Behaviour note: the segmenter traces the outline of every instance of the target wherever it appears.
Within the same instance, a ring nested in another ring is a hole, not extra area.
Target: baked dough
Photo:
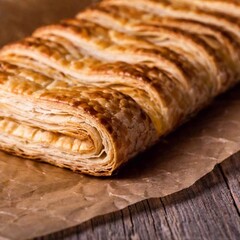
[[[10,44],[0,50],[0,149],[27,158],[39,160],[87,174],[98,176],[108,176],[113,174],[131,158],[153,145],[161,137],[167,134],[185,121],[193,114],[210,102],[213,98],[236,84],[240,78],[240,19],[239,3],[235,1],[205,0],[184,1],[154,0],[105,0],[80,13],[74,18],[64,20],[57,24],[39,28],[30,36],[16,43]]]

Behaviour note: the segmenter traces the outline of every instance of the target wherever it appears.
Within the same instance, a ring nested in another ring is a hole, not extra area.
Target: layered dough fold
[[[44,86],[31,80],[24,79],[19,75],[15,75],[1,72],[0,75],[0,117],[0,148],[18,155],[34,159],[40,159],[58,166],[70,168],[70,169],[94,175],[109,175],[122,164],[135,155],[146,148],[157,139],[157,134],[152,123],[149,118],[135,102],[130,98],[114,90],[103,88],[76,86],[76,87],[57,85],[52,85]],[[35,75],[32,76],[35,81]]]
[[[160,138],[174,129],[207,104],[216,96],[225,91],[237,83],[240,78],[240,6],[237,1],[209,0],[200,1],[156,0],[105,0],[80,13],[75,18],[63,20],[59,23],[37,29],[32,36],[6,46],[0,50],[0,149],[24,157],[40,160],[76,171],[97,176],[109,176],[130,159],[152,145]]]

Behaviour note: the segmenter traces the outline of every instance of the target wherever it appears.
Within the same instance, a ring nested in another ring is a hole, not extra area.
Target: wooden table
[[[118,212],[95,218],[87,222],[76,227],[40,238],[38,240],[59,239],[104,239],[127,239],[136,240],[141,239],[145,240],[150,239],[218,239],[216,240],[225,239],[240,239],[240,153],[238,153],[215,168],[215,170],[200,180],[190,188],[164,198],[151,199],[138,203]]]

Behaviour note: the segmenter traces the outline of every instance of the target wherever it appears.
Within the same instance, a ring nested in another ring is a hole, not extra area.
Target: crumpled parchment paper
[[[120,175],[110,178],[95,178],[78,174],[42,163],[17,158],[0,152],[0,239],[27,239],[43,235],[79,224],[93,217],[122,209],[129,205],[148,198],[161,197],[174,193],[190,186],[200,178],[212,170],[214,166],[230,156],[240,150],[240,86],[236,86],[233,90],[215,100],[209,107],[179,129],[164,139],[151,149],[136,158],[121,170]],[[23,37],[39,25],[53,22],[59,19],[73,15],[82,7],[87,5],[90,1],[74,0],[0,0],[0,44]]]

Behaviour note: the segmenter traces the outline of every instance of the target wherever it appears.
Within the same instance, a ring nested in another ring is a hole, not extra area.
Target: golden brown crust
[[[180,2],[194,5],[204,10],[205,9],[231,15],[233,16],[240,17],[240,2],[237,0],[177,0]]]
[[[1,145],[4,150],[12,149],[17,142],[16,149],[25,152],[32,151],[30,158],[40,158],[46,161],[50,161],[59,166],[65,166],[74,170],[95,175],[111,175],[120,165],[139,152],[144,150],[150,143],[156,141],[157,135],[148,117],[132,99],[113,90],[104,88],[74,87],[49,88],[23,78],[20,78],[16,75],[4,72],[0,74],[1,86],[0,90],[1,98],[0,102],[1,108],[0,112],[3,119],[1,123]],[[77,144],[77,152],[72,149],[76,147]],[[51,155],[54,150],[55,156]]]
[[[90,83],[96,86],[109,86],[126,94],[131,96],[147,113],[153,121],[160,135],[164,134],[171,128],[172,124],[178,122],[180,117],[178,115],[170,113],[171,111],[178,112],[182,116],[182,112],[191,112],[193,107],[193,102],[197,102],[197,104],[203,104],[204,101],[203,94],[208,94],[209,88],[202,88],[203,83],[192,77],[197,71],[193,69],[183,61],[179,61],[180,57],[173,54],[166,55],[172,51],[162,51],[166,58],[161,57],[164,65],[169,68],[170,73],[173,77],[165,77],[166,73],[160,69],[155,67],[155,62],[151,62],[153,66],[147,66],[149,63],[145,66],[141,65],[131,65],[121,62],[113,63],[106,63],[87,57],[83,57],[76,60],[72,56],[68,57],[70,53],[66,52],[66,48],[61,49],[53,48],[55,42],[48,43],[45,39],[36,38],[36,42],[31,37],[20,43],[10,45],[4,48],[0,54],[5,61],[11,61],[11,54],[21,55],[25,57],[31,57],[51,67],[55,68],[65,74],[69,75],[81,84],[86,84]],[[173,97],[165,97],[169,95],[168,88],[164,87],[164,80],[172,83],[171,91],[179,91],[179,94]],[[154,54],[156,59],[160,57],[155,54],[160,52],[149,51],[151,59]],[[177,106],[173,108],[167,107],[172,105],[175,100]],[[172,110],[165,115],[162,111],[166,112],[165,108]],[[184,93],[189,92],[189,96],[181,97]],[[136,54],[142,55],[141,48]]]
[[[121,6],[123,5],[129,7],[135,8],[158,16],[171,17],[178,18],[195,20],[197,21],[222,27],[224,29],[228,30],[234,34],[239,37],[240,35],[240,22],[239,17],[235,17],[228,14],[218,13],[220,12],[214,11],[204,10],[197,8],[191,4],[185,4],[181,2],[179,5],[179,1],[174,1],[166,0],[168,1],[148,0],[134,0],[130,1],[126,0],[104,0],[102,4],[108,4],[112,5],[112,4]]]
[[[212,98],[231,87],[240,79],[239,63],[240,59],[240,22],[238,12],[239,5],[238,1],[210,0],[183,0],[105,0],[79,14],[76,18],[64,20],[57,24],[40,28],[32,36],[0,49],[0,149],[28,158],[37,159],[62,167],[97,176],[110,176],[124,163],[156,142],[158,138],[168,133],[185,121],[188,116],[205,106]]]
[[[233,74],[239,70],[238,63],[240,59],[240,49],[239,42],[234,38],[232,34],[219,27],[208,24],[199,23],[191,20],[187,20],[156,16],[136,9],[127,7],[123,5],[106,4],[104,3],[79,14],[76,16],[80,19],[85,19],[99,24],[106,27],[131,34],[143,38],[152,43],[158,46],[168,46],[170,49],[190,58],[190,62],[194,62],[198,61],[205,69],[210,77],[212,76],[211,82],[217,81],[217,85],[213,91],[218,94],[219,90],[224,91],[228,88],[229,78],[236,79],[238,75]],[[205,70],[198,70],[202,72]]]

